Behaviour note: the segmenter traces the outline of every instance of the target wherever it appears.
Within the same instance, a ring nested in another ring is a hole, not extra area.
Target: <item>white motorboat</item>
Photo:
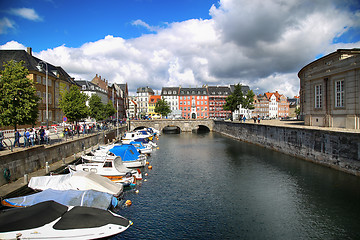
[[[115,183],[106,178],[94,173],[90,172],[70,172],[69,174],[46,176],[32,177],[27,186],[35,190],[43,190],[51,188],[57,190],[67,190],[71,189],[76,190],[90,190],[90,189],[109,193],[115,196],[120,196],[123,192],[123,185]]]
[[[127,144],[124,144],[120,145],[115,145],[111,148],[105,153],[105,152],[101,150],[98,152],[99,151],[94,151],[92,155],[85,155],[81,156],[84,162],[98,162],[103,163],[106,161],[113,161],[116,157],[120,157],[121,160],[125,167],[132,168],[136,168],[145,166],[147,158],[145,154],[140,154],[137,150],[135,146]]]
[[[110,211],[96,208],[79,206],[71,207],[66,206],[53,201],[47,201],[25,208],[16,208],[0,212],[0,239],[93,239],[104,238],[116,235],[126,230],[132,223],[123,217]]]
[[[105,161],[101,162],[89,162],[81,164],[75,165],[69,165],[70,171],[78,172],[79,171],[90,172],[98,174],[109,179],[114,182],[118,183],[122,183],[125,185],[131,184],[135,184],[137,180],[142,180],[142,175],[139,169],[136,170],[127,168],[123,163],[120,157],[115,157],[113,158],[106,157]],[[99,156],[92,156],[95,157],[101,157]]]

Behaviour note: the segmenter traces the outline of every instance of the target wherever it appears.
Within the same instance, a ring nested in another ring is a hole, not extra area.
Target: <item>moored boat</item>
[[[43,202],[51,200],[66,206],[80,206],[93,207],[102,209],[106,210],[112,207],[117,207],[118,203],[118,199],[111,194],[94,190],[86,190],[84,191],[68,189],[70,190],[62,190],[46,189],[43,191],[34,193],[29,195],[11,198],[1,200],[1,204],[4,206],[11,207],[27,207]]]
[[[67,190],[71,189],[76,190],[90,190],[90,189],[109,193],[117,197],[123,193],[123,185],[115,183],[106,178],[94,173],[90,172],[79,172],[70,172],[69,174],[46,176],[32,177],[27,186],[35,190],[43,190],[51,188],[57,190]]]
[[[25,208],[18,208],[2,211],[0,215],[0,239],[93,239],[109,237],[120,233],[124,231],[131,225],[131,221],[126,219],[121,216],[110,211],[89,207],[84,207],[76,206],[71,208],[53,201],[47,201]]]

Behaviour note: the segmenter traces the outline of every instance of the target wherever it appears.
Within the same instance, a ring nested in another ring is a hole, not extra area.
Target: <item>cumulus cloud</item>
[[[14,9],[10,9],[9,13],[14,15],[22,17],[29,20],[36,21],[42,21],[42,18],[38,15],[34,9],[28,8],[12,8]]]
[[[11,50],[15,49],[26,50],[26,47],[23,45],[15,41],[10,41],[3,45],[0,45],[0,49],[3,50]]]
[[[136,20],[132,24],[143,26],[154,32],[137,38],[127,40],[117,36],[109,35],[97,41],[86,43],[78,48],[70,48],[65,45],[35,53],[38,57],[56,65],[62,66],[73,78],[91,80],[97,73],[111,82],[122,83],[128,83],[129,91],[134,94],[138,87],[147,86],[151,87],[155,90],[159,90],[164,86],[182,86],[223,85],[240,83],[248,85],[259,93],[270,91],[278,91],[290,97],[299,94],[299,81],[296,73],[304,66],[315,59],[320,54],[327,54],[334,51],[338,48],[350,48],[359,46],[359,42],[353,43],[333,43],[334,38],[341,36],[352,27],[358,26],[360,16],[359,12],[352,12],[333,1],[323,0],[316,1],[278,0],[269,1],[251,0],[220,0],[218,7],[212,6],[209,11],[212,18],[207,20],[197,19],[191,19],[186,21],[169,23],[165,28],[156,29],[141,20]]]

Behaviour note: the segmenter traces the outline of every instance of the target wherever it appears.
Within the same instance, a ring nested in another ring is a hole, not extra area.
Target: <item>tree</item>
[[[96,119],[96,121],[100,121],[105,119],[105,107],[101,100],[101,98],[97,95],[95,94],[91,96],[89,100],[89,116],[92,118]]]
[[[17,125],[30,124],[34,125],[38,116],[38,102],[41,98],[37,96],[33,81],[27,78],[28,74],[28,70],[23,66],[24,62],[23,61],[17,62],[12,60],[4,64],[4,70],[0,70],[0,125],[5,126],[13,126],[17,130]]]
[[[88,108],[86,105],[86,101],[88,100],[88,96],[85,94],[80,92],[80,90],[77,86],[73,85],[72,87],[71,85],[70,91],[65,91],[65,92],[62,96],[60,102],[60,106],[66,117],[72,122],[77,122],[82,119],[87,117],[89,112]]]
[[[251,91],[250,89],[244,97],[242,90],[242,85],[240,84],[236,84],[235,87],[234,92],[226,98],[226,102],[223,106],[223,109],[227,111],[231,111],[232,113],[239,108],[240,104],[242,108],[248,109],[254,109],[254,105],[253,104],[255,95],[252,90]]]
[[[157,113],[161,114],[163,116],[167,116],[170,112],[171,114],[171,110],[170,107],[167,102],[163,99],[159,99],[156,103],[154,111]]]
[[[116,113],[116,109],[115,109],[111,100],[105,105],[104,111],[105,115],[105,118],[108,118],[112,116]]]

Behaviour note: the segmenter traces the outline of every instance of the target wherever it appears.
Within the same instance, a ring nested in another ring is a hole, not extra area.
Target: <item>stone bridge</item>
[[[158,119],[156,120],[130,120],[129,123],[129,130],[131,131],[137,128],[144,127],[152,127],[162,132],[165,127],[177,127],[181,130],[179,131],[187,132],[191,132],[192,130],[196,130],[200,127],[206,127],[211,131],[213,131],[214,125],[214,121],[209,119],[179,119],[175,120],[167,119]]]

